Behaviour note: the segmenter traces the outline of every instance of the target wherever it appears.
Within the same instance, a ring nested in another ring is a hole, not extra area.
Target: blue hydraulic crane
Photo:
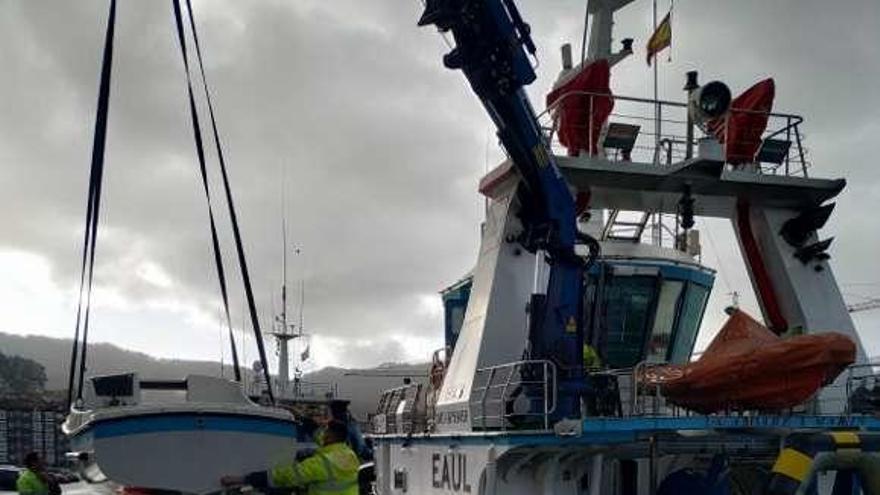
[[[598,245],[595,240],[578,231],[574,198],[552,155],[524,89],[536,76],[530,58],[536,51],[529,25],[524,22],[512,0],[428,0],[419,25],[434,25],[442,32],[451,32],[456,46],[444,58],[444,66],[454,70],[461,69],[497,127],[500,140],[521,178],[518,194],[521,203],[520,216],[525,231],[516,239],[527,251],[545,256],[550,268],[546,294],[533,294],[529,304],[530,338],[530,358],[552,360],[558,371],[556,418],[579,416],[580,399],[585,387],[583,371],[583,301],[585,260],[575,254],[576,243],[588,244],[593,259],[598,253]]]

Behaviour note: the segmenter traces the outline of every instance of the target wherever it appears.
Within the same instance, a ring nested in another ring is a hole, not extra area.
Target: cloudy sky
[[[442,341],[438,290],[455,280],[475,263],[482,203],[475,190],[480,176],[500,159],[488,120],[460,74],[441,69],[444,42],[435,32],[414,26],[421,11],[419,0],[196,0],[194,6],[264,327],[279,306],[282,193],[284,189],[291,244],[302,249],[290,264],[291,281],[305,279],[305,327],[312,335],[313,365],[367,366],[387,361],[421,360]],[[188,119],[185,80],[168,1],[119,0],[101,235],[98,246],[92,338],[163,357],[216,359],[221,351],[218,290],[212,262],[206,211]],[[0,0],[0,332],[72,336],[97,82],[108,1],[104,0]],[[880,3],[870,0],[830,3],[816,0],[676,1],[672,61],[661,65],[661,97],[680,100],[684,71],[699,68],[702,80],[724,79],[736,92],[769,75],[777,78],[777,109],[805,115],[806,141],[816,176],[846,176],[850,183],[825,234],[838,237],[831,251],[836,272],[849,300],[880,296],[880,231],[875,213],[880,209],[880,171],[872,149],[880,132],[880,56]],[[532,24],[542,62],[530,92],[537,108],[559,69],[558,46],[581,39],[583,0],[519,0],[524,17]],[[701,340],[710,338],[733,291],[743,294],[743,306],[754,311],[755,303],[728,223],[704,220],[704,262],[721,270]],[[614,68],[613,85],[617,94],[649,96],[651,75],[644,63],[644,41],[650,34],[650,3],[640,0],[617,16],[617,35],[636,38],[636,55]],[[880,315],[867,312],[856,315],[872,355],[880,352],[880,339],[874,334]],[[230,280],[235,324],[243,320],[243,298],[236,278]],[[248,362],[256,356],[252,339],[244,350]],[[228,229],[222,230],[224,246],[232,246]]]

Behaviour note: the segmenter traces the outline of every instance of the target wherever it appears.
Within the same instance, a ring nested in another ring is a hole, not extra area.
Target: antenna
[[[284,397],[287,393],[287,388],[290,383],[290,342],[303,336],[304,277],[300,282],[300,297],[298,312],[298,324],[292,323],[288,317],[288,264],[289,254],[300,255],[301,251],[299,247],[293,246],[292,253],[288,253],[288,234],[286,196],[286,164],[282,162],[281,167],[281,187],[280,191],[281,203],[281,219],[280,223],[281,235],[281,305],[280,312],[276,314],[273,305],[274,324],[270,335],[276,340],[278,357],[277,386],[277,396]],[[299,395],[299,378],[300,372],[299,365],[294,365],[294,383],[293,396]],[[299,361],[304,361],[307,357],[309,351],[307,346]]]
[[[281,170],[282,171],[281,192],[281,219],[282,241],[282,307],[281,311],[282,323],[282,331],[286,333],[287,327],[287,322],[286,320],[287,314],[287,230],[286,199],[286,168],[282,162]]]
[[[731,296],[731,306],[734,308],[739,308],[740,304],[740,296],[739,292],[734,290],[734,291],[728,293],[727,295]]]
[[[280,194],[281,198],[281,231],[282,235],[281,284],[281,304],[280,315],[275,318],[275,325],[271,334],[276,340],[278,348],[278,368],[277,377],[278,397],[284,397],[289,380],[289,341],[296,337],[289,329],[288,319],[287,288],[288,271],[287,250],[288,243],[286,205],[286,171],[285,162],[281,163],[281,173],[282,177]]]
[[[301,336],[303,332],[303,317],[305,294],[305,281],[303,277],[300,281],[300,299],[298,321],[298,331]],[[297,248],[296,253],[298,254],[301,252]]]

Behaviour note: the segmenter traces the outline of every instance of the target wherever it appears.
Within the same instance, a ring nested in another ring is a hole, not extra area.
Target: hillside
[[[329,367],[304,375],[304,381],[309,382],[336,384],[340,398],[352,400],[352,410],[360,419],[375,408],[381,391],[402,384],[402,378],[375,376],[384,373],[404,374],[413,373],[415,379],[426,372],[427,364],[404,365],[389,364],[367,370],[351,370]],[[89,375],[132,371],[153,379],[178,379],[190,374],[217,375],[221,372],[218,362],[159,359],[143,353],[126,350],[110,344],[89,344]],[[4,333],[0,333],[0,349],[5,355],[25,357],[44,365],[47,379],[45,387],[48,391],[66,389],[70,354],[71,340],[36,336],[22,336]],[[233,373],[231,366],[226,366],[225,375],[231,377]]]
[[[133,371],[145,376],[156,379],[169,379],[180,378],[188,374],[218,375],[220,371],[219,363],[207,361],[194,361],[159,359],[146,354],[127,350],[105,343],[89,344],[88,355],[89,375]],[[71,340],[36,336],[23,336],[0,333],[0,347],[6,355],[16,355],[37,361],[45,367],[47,381],[45,387],[48,390],[66,389],[71,347]],[[226,371],[228,376],[232,376],[232,370],[230,366]]]

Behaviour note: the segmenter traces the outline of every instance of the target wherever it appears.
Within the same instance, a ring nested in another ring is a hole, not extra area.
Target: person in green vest
[[[584,343],[583,348],[583,361],[584,371],[587,372],[594,371],[602,368],[601,359],[596,351],[593,347],[586,343]]]
[[[20,473],[16,484],[16,488],[19,495],[54,495],[62,493],[58,484],[54,481],[48,473],[45,464],[39,454],[35,452],[31,452],[26,455],[24,460],[25,470]]]
[[[221,481],[224,486],[249,485],[257,489],[276,488],[297,488],[306,490],[309,495],[358,495],[358,470],[360,462],[357,455],[346,443],[348,428],[341,421],[331,420],[317,437],[319,448],[310,456],[301,461],[281,464],[269,471],[254,472],[243,477],[235,476],[226,476]]]

